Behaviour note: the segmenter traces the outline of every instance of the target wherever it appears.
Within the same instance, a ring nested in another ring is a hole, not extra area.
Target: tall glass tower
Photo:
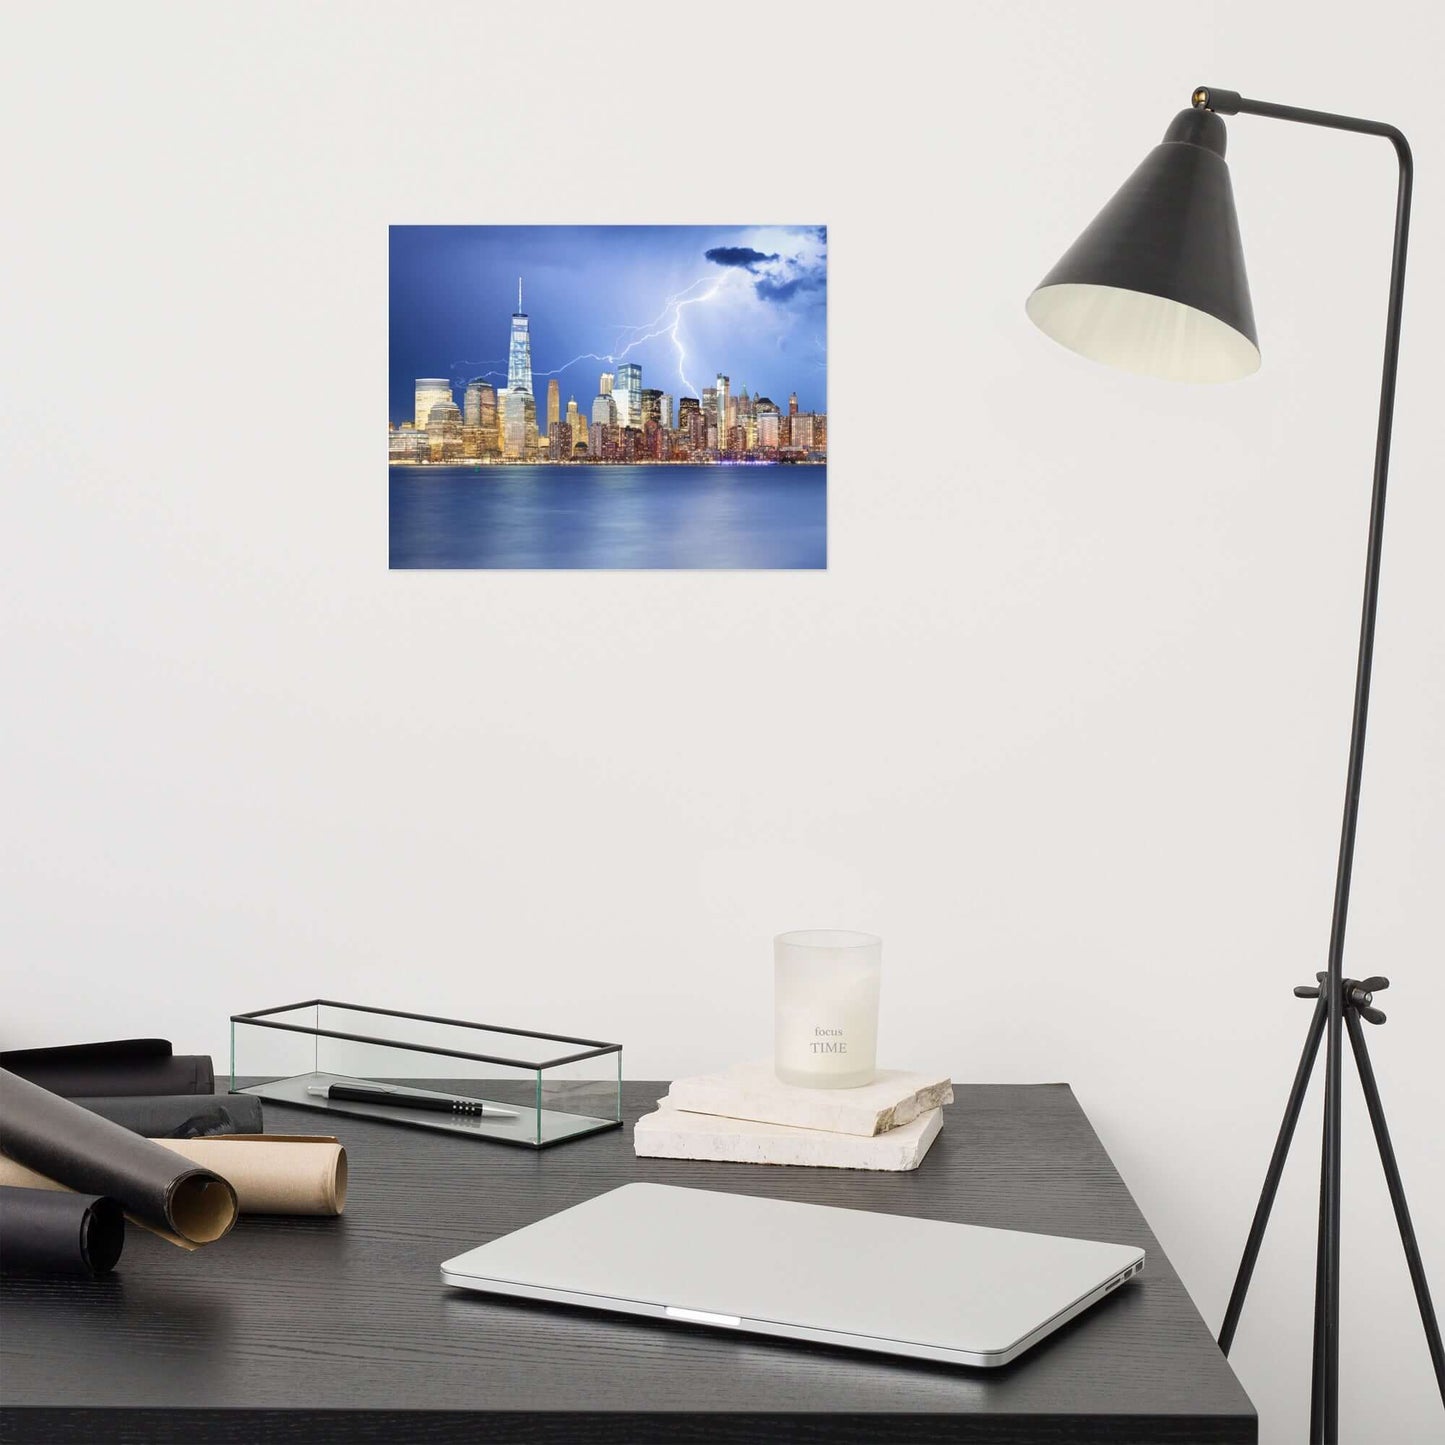
[[[731,419],[730,414],[730,378],[718,372],[715,387],[716,401],[717,450],[725,452],[728,448],[728,431]]]
[[[522,310],[522,282],[519,276],[518,287],[518,309],[511,319],[508,372],[508,391],[533,394],[528,316]]]
[[[642,370],[640,364],[624,363],[618,368],[614,390],[617,400],[618,424],[623,427],[641,428],[643,424],[642,405]]]

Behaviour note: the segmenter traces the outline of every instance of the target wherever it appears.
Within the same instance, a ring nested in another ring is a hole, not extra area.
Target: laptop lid
[[[956,1363],[988,1366],[1006,1363],[1143,1268],[1144,1252],[1136,1247],[656,1184],[636,1183],[615,1189],[448,1260],[441,1266],[442,1282],[458,1287]]]

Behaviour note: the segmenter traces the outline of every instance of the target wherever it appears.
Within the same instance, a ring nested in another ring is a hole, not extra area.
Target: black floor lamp
[[[1246,99],[1234,92],[1200,87],[1157,145],[1028,299],[1028,315],[1044,332],[1075,352],[1132,371],[1176,380],[1225,381],[1249,375],[1259,366],[1259,351],[1225,152],[1225,115],[1249,114],[1383,137],[1392,143],[1399,162],[1399,182],[1347,784],[1326,971],[1294,992],[1317,1003],[1220,1334],[1221,1349],[1230,1348],[1321,1040],[1326,1040],[1326,1078],[1316,1286],[1311,1442],[1333,1445],[1338,1441],[1342,1039],[1348,1034],[1384,1170],[1439,1387],[1445,1401],[1445,1353],[1360,1021],[1384,1023],[1372,995],[1388,986],[1384,978],[1354,980],[1343,976],[1343,954],[1366,732],[1413,173],[1411,150],[1399,129],[1383,123]]]

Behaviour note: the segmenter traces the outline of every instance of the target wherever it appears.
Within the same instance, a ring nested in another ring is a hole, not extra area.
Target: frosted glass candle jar
[[[843,930],[803,930],[779,934],[775,939],[775,1072],[782,1083],[803,1087],[826,1088],[861,1087],[875,1077],[877,1025],[881,974],[881,939],[873,935]]]

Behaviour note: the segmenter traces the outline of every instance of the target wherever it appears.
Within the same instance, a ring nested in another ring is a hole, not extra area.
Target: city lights
[[[795,392],[781,406],[768,397],[752,395],[745,383],[734,393],[731,376],[721,373],[699,396],[681,396],[675,414],[672,394],[644,386],[642,366],[628,361],[600,375],[594,397],[569,397],[564,408],[556,378],[549,382],[541,430],[533,382],[529,317],[522,307],[522,285],[519,277],[517,307],[510,320],[507,385],[499,389],[481,376],[464,384],[462,406],[458,406],[450,378],[416,378],[413,419],[389,427],[389,461],[395,465],[583,464],[648,463],[724,464],[753,462],[826,463],[826,413],[800,413]],[[675,312],[669,333],[678,347]]]

